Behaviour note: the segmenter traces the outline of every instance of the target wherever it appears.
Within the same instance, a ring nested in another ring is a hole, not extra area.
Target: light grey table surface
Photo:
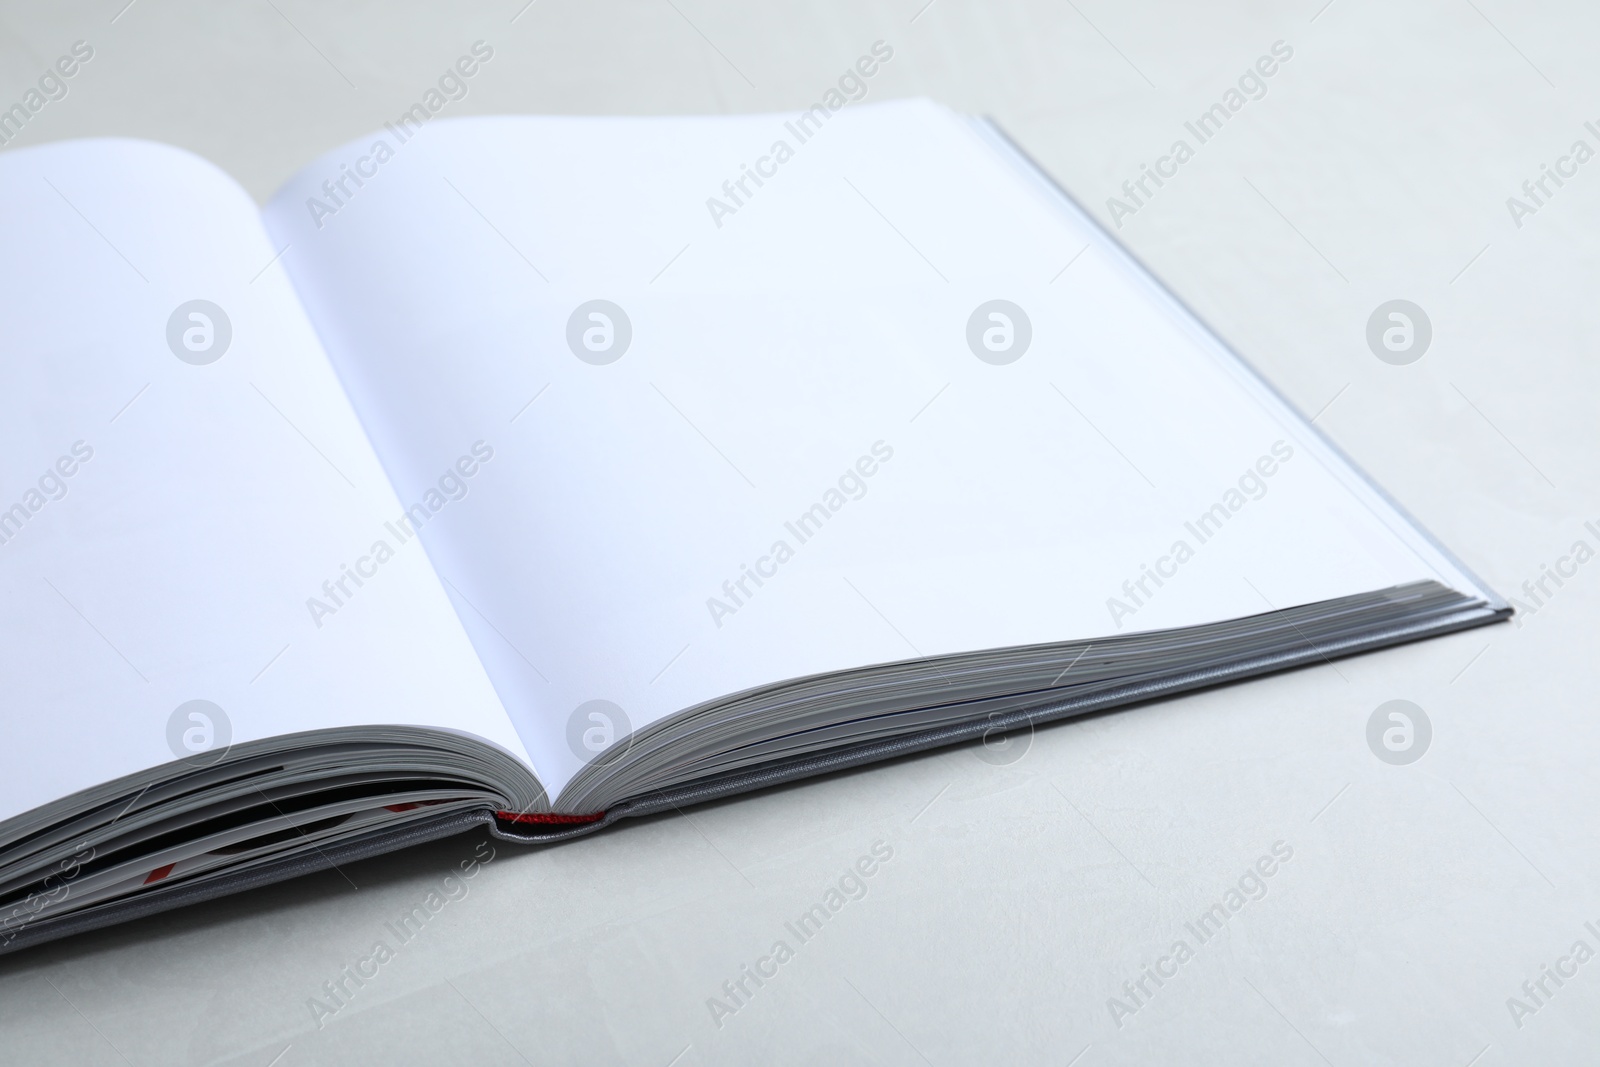
[[[479,846],[461,838],[0,959],[0,1061],[160,1065],[882,1063],[1550,1064],[1600,1060],[1600,962],[1571,959],[1576,941],[1600,948],[1600,746],[1595,720],[1600,563],[1588,562],[1516,626],[1508,624],[1044,730],[1007,766],[960,748],[649,821],[557,849],[498,848],[476,879],[322,1026],[307,1004]],[[1580,140],[1600,149],[1585,120],[1600,120],[1600,11],[1578,3],[1475,0],[1181,3],[924,0],[739,5],[695,0],[439,4],[0,2],[0,104],[10,105],[72,41],[90,41],[96,57],[12,145],[113,133],[174,143],[215,161],[262,200],[304,162],[398,114],[477,38],[498,50],[455,113],[661,113],[802,109],[879,38],[896,48],[871,98],[921,94],[999,119],[1062,183],[1109,221],[1107,198],[1159,156],[1277,40],[1293,59],[1118,230],[1122,239],[1449,547],[1505,595],[1517,595],[1600,522],[1596,289],[1600,281],[1600,161],[1588,162],[1519,221],[1506,202]],[[1425,308],[1434,338],[1420,362],[1389,366],[1367,348],[1368,315],[1396,297]],[[1392,767],[1368,750],[1367,719],[1391,698],[1425,708],[1434,736],[1420,761]],[[802,944],[787,928],[881,840],[893,854],[818,935]],[[1204,944],[1187,929],[1278,844],[1293,856]],[[781,939],[795,954],[727,1015],[707,1005]],[[1194,950],[1171,977],[1124,992],[1182,938]],[[1545,965],[1577,973],[1529,996]]]

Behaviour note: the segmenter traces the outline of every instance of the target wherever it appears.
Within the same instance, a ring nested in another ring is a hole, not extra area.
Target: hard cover
[[[1363,482],[1488,596],[1486,606],[1470,606],[1422,622],[1392,624],[1355,637],[1289,651],[1247,656],[1217,665],[1071,697],[1044,701],[1038,706],[892,738],[850,745],[650,792],[616,804],[594,820],[578,823],[522,823],[509,821],[492,811],[462,812],[421,820],[350,841],[194,882],[159,886],[127,899],[56,917],[43,912],[30,920],[0,928],[0,954],[298,877],[482,827],[502,841],[548,845],[596,832],[624,819],[674,812],[689,806],[1011,731],[1301,667],[1509,619],[1512,608],[1422,528],[1261,377],[1017,145],[992,118],[974,118],[975,133],[1039,182],[1071,215],[1104,238],[1182,316],[1190,320],[1244,371],[1258,399],[1282,418],[1295,423]]]

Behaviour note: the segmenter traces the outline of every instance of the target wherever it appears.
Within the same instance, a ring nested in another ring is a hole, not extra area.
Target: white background
[[[1600,961],[1590,961],[1518,1029],[1505,1001],[1600,923],[1593,633],[1600,602],[1600,563],[1590,563],[1520,626],[1506,625],[1037,732],[1021,760],[999,767],[958,749],[649,821],[553,850],[499,849],[494,860],[319,1031],[306,1004],[475,849],[463,838],[0,959],[0,1042],[9,1061],[101,1064],[668,1063],[1538,1063],[1582,1061],[1600,1030]],[[1517,228],[1507,201],[1600,120],[1599,15],[1570,4],[1453,0],[1430,3],[1181,4],[908,2],[764,5],[669,1],[327,6],[296,0],[211,4],[0,4],[0,106],[9,106],[79,38],[97,54],[12,145],[111,133],[176,143],[218,163],[262,200],[309,159],[398,115],[479,38],[497,51],[452,113],[668,113],[802,109],[879,38],[896,48],[870,98],[926,94],[965,111],[992,113],[1092,210],[1156,158],[1277,39],[1295,48],[1263,99],[1251,102],[1119,231],[1124,241],[1465,562],[1508,597],[1600,521],[1594,346],[1600,161],[1591,162]],[[1295,851],[1254,900],[1119,1029],[1106,1002],[1156,958],[1278,840]],[[753,962],[877,840],[895,850],[867,887],[718,1029],[705,1002]],[[1368,314],[1394,297],[1426,308],[1435,339],[1420,363],[1390,367],[1365,347]],[[1396,697],[1426,708],[1435,737],[1419,763],[1389,767],[1366,748],[1367,716]]]

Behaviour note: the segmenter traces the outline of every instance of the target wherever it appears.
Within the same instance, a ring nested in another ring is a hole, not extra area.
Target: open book
[[[665,118],[433,118],[419,109],[306,167],[264,210],[217,168],[172,147],[115,139],[59,143],[0,155],[8,234],[0,249],[0,580],[7,738],[0,773],[0,949],[20,946],[483,825],[507,840],[545,841],[751,789],[1040,723],[1486,623],[1509,609],[1281,400],[994,127],[924,101],[850,104],[797,115]]]

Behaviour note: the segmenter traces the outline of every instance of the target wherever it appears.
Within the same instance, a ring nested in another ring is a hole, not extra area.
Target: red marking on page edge
[[[148,875],[143,884],[148,885],[162,880],[169,876],[175,866],[175,862],[158,868],[154,870]]]
[[[604,818],[605,812],[583,815],[558,814],[554,813],[521,813],[498,811],[496,817],[506,822],[528,824],[583,824],[595,822]]]

